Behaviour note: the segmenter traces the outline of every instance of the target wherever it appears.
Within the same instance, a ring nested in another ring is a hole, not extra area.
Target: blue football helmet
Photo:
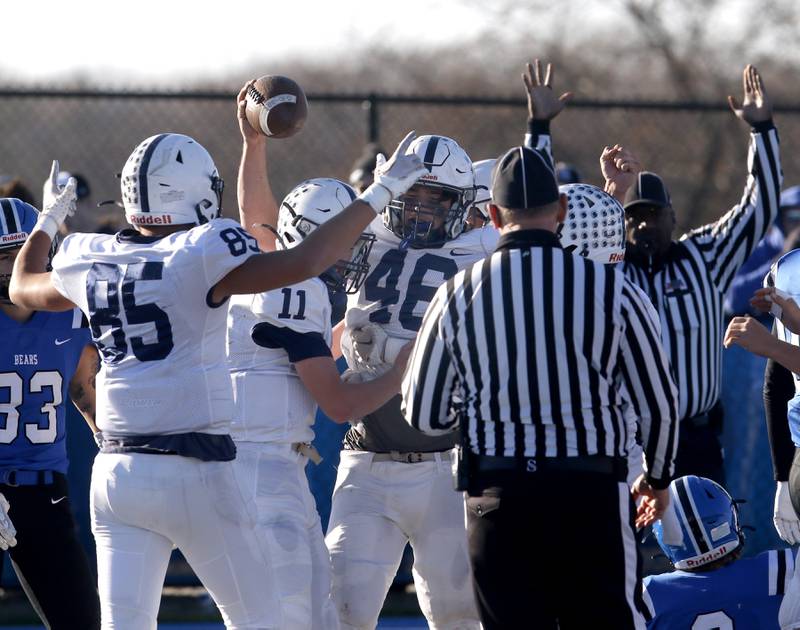
[[[7,252],[11,250],[18,250],[25,242],[31,233],[38,219],[39,213],[34,207],[16,198],[0,198],[0,252]],[[10,303],[8,291],[11,276],[10,272],[0,274],[0,302]],[[54,240],[50,253],[50,261],[54,255],[56,245]]]
[[[677,569],[695,569],[720,559],[743,545],[744,535],[739,523],[738,509],[735,502],[723,487],[711,480],[691,475],[673,480],[669,487],[670,505],[663,517],[653,525],[654,534],[662,550]]]

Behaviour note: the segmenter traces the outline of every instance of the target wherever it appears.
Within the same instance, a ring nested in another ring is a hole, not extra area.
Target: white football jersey
[[[499,232],[491,225],[464,233],[455,239],[448,241],[441,248],[400,249],[401,239],[384,226],[382,217],[378,216],[370,225],[370,230],[376,238],[369,257],[370,270],[364,283],[358,293],[350,295],[348,299],[348,309],[356,307],[368,311],[370,322],[382,325],[390,337],[409,339],[414,338],[421,324],[423,316],[438,287],[460,270],[484,258],[493,252],[499,238]]]
[[[324,344],[328,352],[331,342],[331,308],[327,288],[321,280],[314,278],[291,286],[255,295],[235,296],[231,299],[228,320],[227,354],[235,401],[235,413],[230,435],[237,441],[260,442],[309,442],[315,437],[312,430],[317,404],[300,379],[291,360],[296,354],[302,357],[321,356],[318,349]],[[260,343],[253,341],[256,335]]]
[[[209,304],[209,291],[228,273],[259,251],[255,239],[231,219],[216,219],[207,224],[161,238],[144,236],[130,229],[117,235],[73,234],[66,237],[54,259],[52,278],[55,287],[85,313],[103,361],[97,380],[97,426],[108,434],[141,435],[199,432],[227,434],[233,414],[233,399],[225,358],[226,306]]]

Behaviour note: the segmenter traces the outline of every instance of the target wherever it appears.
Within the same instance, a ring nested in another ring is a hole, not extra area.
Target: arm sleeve
[[[763,395],[768,437],[772,459],[774,479],[778,481],[788,481],[789,472],[795,452],[795,447],[792,441],[787,416],[787,404],[795,394],[794,377],[790,371],[773,360],[769,359],[766,366],[763,390]]]
[[[443,326],[442,317],[446,314],[447,292],[452,289],[452,278],[438,289],[425,314],[406,370],[401,389],[402,399],[402,411],[407,422],[414,428],[431,435],[443,435],[458,428],[457,418],[452,412],[453,389],[457,381],[453,362],[443,334]]]
[[[660,339],[657,315],[653,308],[640,292],[633,289],[626,279],[622,292],[622,312],[625,326],[620,344],[621,373],[632,405],[640,420],[640,430],[645,459],[647,481],[655,488],[663,489],[669,485],[672,476],[678,436],[678,402],[677,389],[670,372],[668,360]]]
[[[251,332],[251,337],[256,344],[262,347],[274,349],[281,348],[287,352],[290,362],[295,363],[307,359],[319,357],[332,357],[330,349],[322,334],[317,332],[300,333],[287,327],[280,327],[264,321],[255,325]]]
[[[752,253],[758,243],[762,239],[777,216],[780,192],[783,176],[781,169],[777,131],[771,121],[755,125],[751,134],[747,161],[748,173],[742,199],[716,222],[699,229],[686,236],[696,241],[712,270],[712,276],[715,283],[723,293],[727,292],[736,273]]]
[[[552,152],[552,145],[550,133],[550,121],[544,120],[540,120],[528,119],[528,129],[524,138],[524,146],[537,151],[544,157],[547,164],[554,170],[554,162]]]
[[[251,331],[251,339],[259,346],[273,349],[280,348],[286,351],[290,361],[294,363],[310,358],[332,356],[329,345],[331,336],[330,323],[330,305],[327,290],[319,280],[309,280],[298,284],[255,295],[251,302],[251,311],[260,321],[254,325]]]

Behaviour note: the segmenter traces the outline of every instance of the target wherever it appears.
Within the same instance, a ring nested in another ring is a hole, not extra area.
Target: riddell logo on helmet
[[[436,175],[430,174],[424,174],[426,175],[422,175],[419,179],[424,180],[438,181],[438,177]]]
[[[24,232],[19,232],[0,236],[0,243],[4,244],[24,241],[28,238],[28,233]]]
[[[152,216],[132,215],[129,220],[132,224],[143,225],[157,225],[172,224],[172,219],[170,215],[160,216]]]
[[[612,253],[609,258],[609,262],[612,263],[624,262],[624,254],[620,253]]]
[[[724,556],[728,552],[727,545],[724,545],[719,548],[703,556],[693,559],[687,559],[686,564],[687,568],[701,566],[718,559]]]

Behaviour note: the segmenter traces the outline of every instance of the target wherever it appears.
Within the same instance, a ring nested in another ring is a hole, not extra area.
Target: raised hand
[[[526,88],[528,100],[528,109],[530,118],[538,120],[551,120],[559,114],[573,97],[573,92],[566,92],[557,97],[552,89],[552,79],[553,75],[552,64],[548,63],[543,80],[540,59],[535,59],[533,64],[527,63],[526,72],[521,75]]]
[[[785,325],[787,329],[796,334],[800,334],[800,308],[792,297],[780,290],[774,287],[767,287],[756,290],[749,303],[759,311],[765,313],[769,312],[779,319]]]
[[[617,144],[612,147],[605,146],[600,158],[601,171],[605,180],[605,190],[617,199],[624,198],[625,192],[635,183],[637,175],[643,169],[636,155],[628,149]]]
[[[761,77],[755,66],[748,64],[743,71],[743,88],[744,96],[741,106],[733,96],[728,96],[728,103],[736,116],[752,125],[756,123],[770,120],[772,116],[772,106],[763,84]]]
[[[248,143],[255,142],[262,142],[266,141],[266,136],[256,131],[248,121],[246,117],[246,103],[247,91],[250,86],[256,82],[254,78],[245,84],[238,94],[237,99],[237,118],[241,134],[244,141]]]
[[[52,241],[67,218],[75,213],[77,196],[76,191],[77,182],[74,177],[70,177],[66,185],[61,189],[57,184],[57,179],[60,168],[58,160],[53,160],[50,175],[44,186],[44,197],[43,206],[34,229],[46,232]]]

